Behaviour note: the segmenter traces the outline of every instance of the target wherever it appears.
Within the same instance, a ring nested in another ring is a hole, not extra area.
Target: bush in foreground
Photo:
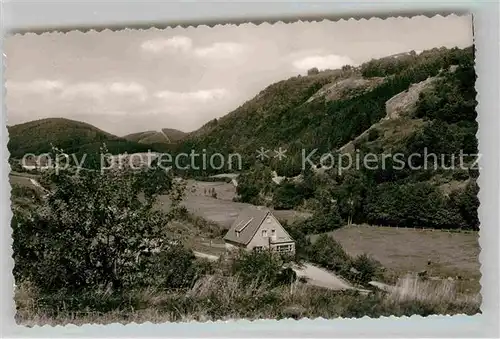
[[[155,166],[144,170],[134,171],[130,169],[95,171],[82,171],[77,175],[64,171],[57,172],[51,171],[46,173],[43,182],[49,190],[48,196],[40,203],[28,211],[15,208],[12,221],[14,258],[15,262],[14,273],[17,282],[29,280],[46,293],[66,289],[72,291],[89,288],[105,288],[110,287],[117,289],[150,283],[157,273],[156,268],[165,262],[158,253],[175,249],[173,241],[169,240],[167,225],[172,218],[179,201],[182,197],[183,187],[164,171]],[[172,202],[171,213],[167,214],[154,208],[158,194],[169,194]]]
[[[282,257],[270,252],[248,252],[242,251],[233,259],[232,266],[232,274],[240,279],[242,284],[247,285],[253,283],[251,282],[259,281],[263,284],[268,284],[273,287],[276,286],[290,284],[296,280],[296,274],[291,268],[283,268],[284,261]]]

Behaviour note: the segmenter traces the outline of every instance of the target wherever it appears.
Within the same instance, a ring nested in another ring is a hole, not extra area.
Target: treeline
[[[387,58],[366,63],[358,69],[350,69],[322,72],[312,75],[292,78],[269,86],[257,96],[223,118],[212,121],[177,146],[176,151],[189,152],[193,149],[199,151],[206,149],[208,154],[219,153],[225,155],[236,152],[243,157],[243,171],[253,167],[258,161],[255,156],[255,151],[261,147],[272,150],[281,147],[287,150],[287,156],[282,162],[272,158],[266,159],[265,164],[282,175],[295,176],[301,172],[301,149],[309,150],[318,149],[318,154],[337,149],[353,139],[386,115],[385,102],[395,95],[408,89],[411,85],[436,75],[452,66],[469,62],[473,47],[462,49],[435,49],[405,58]],[[325,85],[340,79],[361,76],[361,74],[387,76],[383,82],[369,91],[357,93],[345,99],[326,101],[322,96],[310,102],[309,98]],[[209,175],[227,171],[227,167],[220,169],[191,170],[192,175]]]
[[[37,155],[51,153],[53,146],[63,150],[66,154],[75,156],[80,162],[85,155],[86,160],[82,165],[87,168],[97,168],[100,164],[100,147],[105,143],[107,147],[107,151],[112,154],[133,153],[147,152],[148,150],[155,151],[164,151],[166,146],[157,144],[149,145],[127,140],[105,132],[87,123],[60,118],[50,118],[32,121],[8,127],[9,137],[8,148],[11,159],[21,159],[27,154],[33,154]],[[71,161],[75,157],[70,157]]]

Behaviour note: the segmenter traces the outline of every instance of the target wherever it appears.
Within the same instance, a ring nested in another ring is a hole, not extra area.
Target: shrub
[[[28,279],[43,291],[51,291],[63,289],[74,290],[107,286],[118,288],[143,284],[146,278],[146,271],[153,275],[158,273],[153,269],[157,263],[153,260],[141,260],[145,256],[154,256],[172,246],[172,242],[168,240],[167,225],[172,218],[183,193],[183,186],[158,167],[154,166],[140,171],[124,170],[82,171],[77,176],[65,171],[54,172],[49,170],[42,181],[51,189],[48,197],[38,206],[25,213],[15,209],[12,221],[14,243],[13,247],[15,263],[14,271],[16,282]],[[165,213],[153,207],[158,194],[168,192],[172,203],[170,213]],[[143,265],[150,265],[147,269]]]
[[[364,208],[368,222],[374,224],[405,227],[422,227],[423,224],[428,227],[441,228],[455,228],[464,223],[459,212],[456,207],[449,203],[445,196],[437,188],[426,182],[420,183],[411,183],[405,184],[389,183],[379,184],[368,196]]]
[[[208,220],[200,216],[190,213],[184,206],[180,206],[179,211],[176,215],[176,220],[183,222],[189,223],[196,227],[197,230],[210,237],[223,237],[227,233],[227,229],[224,228],[219,224],[213,221]]]
[[[294,183],[292,182],[286,181],[280,185],[276,191],[273,197],[273,204],[275,209],[282,210],[292,209],[296,207],[302,203],[306,199],[312,196],[313,191],[307,188],[303,185]]]
[[[317,67],[314,67],[312,68],[307,71],[307,74],[308,76],[313,75],[319,74],[319,71]]]
[[[453,172],[452,177],[454,180],[463,181],[469,179],[469,172],[465,170],[460,170]]]
[[[365,284],[371,281],[375,277],[379,275],[380,269],[382,266],[379,262],[365,254],[363,254],[356,257],[352,262],[352,267],[359,272],[356,276],[358,282]]]
[[[187,249],[179,244],[172,244],[170,247],[158,253],[153,253],[142,255],[140,260],[136,264],[139,269],[137,275],[130,278],[138,281],[130,281],[128,285],[133,286],[139,285],[143,287],[178,288],[190,288],[194,282],[198,277],[199,274],[204,272],[207,268],[195,265],[195,257],[192,251]]]
[[[351,266],[351,259],[340,244],[330,236],[323,234],[311,245],[308,254],[311,261],[321,266],[341,274],[347,275]]]
[[[369,130],[368,135],[368,141],[373,141],[377,139],[378,139],[379,135],[379,131],[376,129],[373,128]]]
[[[35,189],[31,187],[19,185],[20,184],[12,184],[11,194],[13,198],[27,198],[35,202],[41,202],[42,195],[40,190]]]
[[[283,269],[282,269],[277,276],[276,280],[276,284],[279,285],[285,285],[290,284],[296,281],[297,279],[297,274],[292,268],[288,267]]]
[[[281,222],[283,226],[295,241],[295,261],[299,262],[303,260],[308,260],[308,251],[311,244],[309,237],[307,237],[303,230],[300,226],[301,224],[300,222],[289,226],[285,221]]]
[[[295,226],[297,228],[304,234],[312,234],[319,233],[328,232],[341,227],[343,223],[343,221],[337,209],[332,209],[329,211],[320,210],[314,213],[312,217],[306,219],[298,222]]]
[[[479,188],[475,180],[471,180],[464,189],[457,190],[451,193],[449,202],[450,208],[457,210],[463,224],[462,225],[458,224],[458,225],[468,229],[479,230],[479,221],[478,214],[479,200],[478,196]]]
[[[288,284],[296,280],[296,273],[290,268],[283,268],[284,259],[275,253],[269,252],[250,252],[242,251],[237,255],[232,264],[232,274],[237,275],[239,278],[242,284],[247,285],[257,281],[260,283],[267,283],[272,286],[276,286],[284,284]]]
[[[269,193],[272,189],[271,172],[269,168],[260,165],[256,165],[254,169],[250,171],[243,173],[239,175],[238,180],[237,192],[240,198],[240,202],[249,202],[257,205],[261,204],[260,196]]]
[[[8,160],[11,170],[11,171],[16,172],[24,172],[25,170],[22,166],[20,162],[20,161],[10,158],[9,161]]]

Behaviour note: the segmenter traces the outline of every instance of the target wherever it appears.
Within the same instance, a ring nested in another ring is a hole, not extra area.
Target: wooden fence
[[[395,229],[405,229],[424,232],[425,231],[438,232],[457,233],[472,234],[476,234],[480,231],[475,230],[453,229],[440,229],[436,228],[414,227],[404,227],[392,226],[376,225],[360,224],[362,225],[352,224],[351,225],[347,225],[344,227],[366,228],[374,227],[378,228]]]

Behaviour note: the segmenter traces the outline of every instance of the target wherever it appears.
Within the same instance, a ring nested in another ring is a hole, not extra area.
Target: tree
[[[287,279],[293,279],[286,271],[282,273],[283,260],[275,253],[267,252],[252,252],[240,251],[237,255],[232,264],[232,273],[238,276],[241,282],[246,285],[256,281],[260,283],[269,283],[272,285],[294,282]]]
[[[248,171],[239,175],[238,180],[237,192],[242,202],[248,202],[256,204],[260,204],[260,196],[265,195],[271,192],[272,190],[271,170],[267,167],[261,164],[257,164],[255,167]]]
[[[319,71],[317,67],[316,67],[309,69],[307,72],[307,74],[308,76],[313,75],[319,74]]]
[[[42,182],[50,192],[41,204],[27,212],[15,209],[12,221],[15,265],[14,272],[16,280],[28,279],[45,291],[53,291],[62,289],[75,290],[82,288],[97,288],[101,286],[111,286],[116,289],[142,283],[145,272],[153,273],[151,269],[157,254],[172,247],[173,243],[169,238],[167,232],[167,224],[174,217],[184,192],[184,185],[155,165],[142,170],[123,169],[94,171],[84,169],[77,176],[68,171],[48,171]],[[170,210],[166,213],[154,207],[158,195],[169,193],[171,204]]]
[[[296,183],[286,179],[281,184],[276,190],[273,197],[273,204],[276,209],[292,209],[296,207],[301,204],[304,200],[308,199],[313,196],[314,190],[312,184],[309,180],[309,176],[307,182]]]
[[[352,66],[350,65],[346,65],[342,66],[342,71],[343,71],[347,72],[352,70]]]
[[[346,274],[350,270],[351,259],[340,244],[330,236],[326,234],[322,234],[310,247],[309,252],[309,258],[315,263],[321,266],[341,274]]]
[[[365,284],[371,281],[373,277],[380,274],[380,269],[382,266],[378,261],[370,257],[366,254],[361,254],[352,260],[352,267],[358,272],[357,279],[361,283]]]
[[[368,137],[368,141],[373,141],[379,138],[379,131],[375,128],[373,128],[369,130]]]
[[[479,191],[479,187],[475,181],[476,180],[470,180],[464,189],[455,191],[450,195],[450,202],[451,208],[457,208],[462,218],[464,223],[464,228],[479,230],[479,221],[478,214],[479,200],[478,195]]]

